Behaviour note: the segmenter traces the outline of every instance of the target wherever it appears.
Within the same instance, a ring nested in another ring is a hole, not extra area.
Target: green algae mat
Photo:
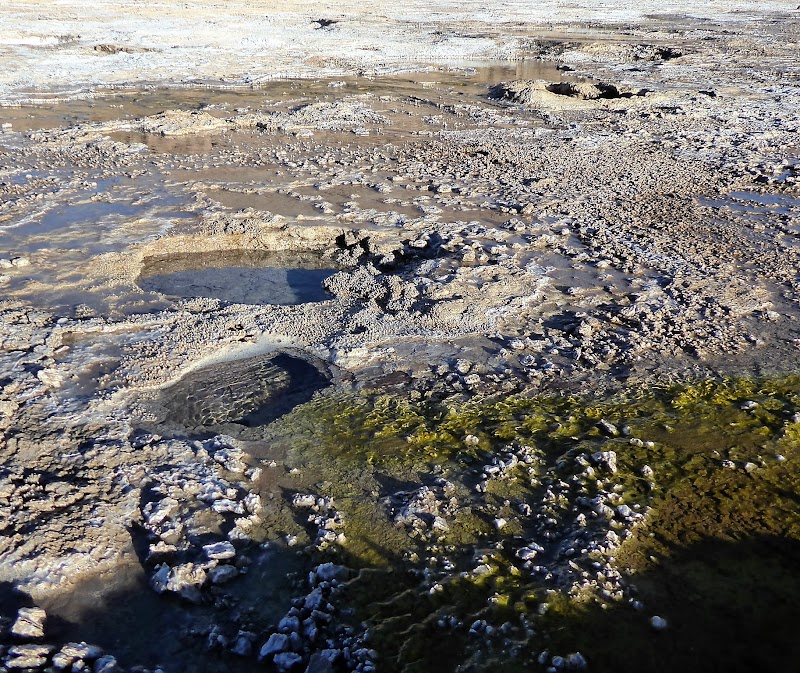
[[[333,499],[344,520],[342,537],[316,551],[321,557],[342,562],[359,571],[345,592],[351,623],[369,631],[382,671],[522,671],[555,669],[603,671],[795,671],[800,651],[800,440],[800,375],[782,378],[711,380],[680,386],[631,391],[607,401],[580,397],[546,397],[434,402],[397,396],[357,394],[321,396],[275,424],[275,439],[289,438],[294,462],[319,474],[316,492]]]

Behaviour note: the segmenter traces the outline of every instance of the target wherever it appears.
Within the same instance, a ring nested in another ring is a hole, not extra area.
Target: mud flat
[[[785,4],[711,3],[702,12],[674,4],[631,11],[575,9],[547,2],[523,18],[519,3],[451,6],[299,5],[261,17],[243,3],[226,6],[228,20],[201,2],[153,10],[143,6],[32,3],[3,10],[1,77],[0,189],[0,655],[7,670],[287,671],[784,670],[797,659],[800,430],[800,104],[795,13]],[[130,9],[123,26],[114,12]]]

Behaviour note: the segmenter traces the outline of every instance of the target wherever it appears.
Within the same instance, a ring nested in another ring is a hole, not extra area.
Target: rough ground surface
[[[494,576],[504,553],[549,591],[600,591],[607,600],[636,601],[614,563],[615,550],[648,518],[651,499],[627,500],[629,484],[616,475],[615,452],[596,437],[628,437],[609,420],[576,430],[563,460],[513,440],[465,465],[326,464],[303,422],[342,423],[324,409],[350,394],[393,391],[420,405],[515,394],[632,391],[719,376],[784,375],[800,366],[800,82],[797,77],[798,28],[787,4],[711,3],[699,19],[677,4],[627,11],[566,9],[553,2],[547,27],[512,3],[404,6],[394,14],[381,4],[259,12],[247,4],[187,11],[132,3],[122,24],[113,5],[30,2],[0,11],[0,85],[7,106],[0,108],[0,551],[0,650],[6,668],[66,670],[79,660],[99,671],[141,665],[153,670],[251,670],[257,658],[277,670],[374,670],[384,655],[359,619],[368,614],[390,643],[404,621],[352,597],[375,566],[413,569],[431,595],[460,588],[458,574]],[[519,644],[520,665],[581,669],[580,642],[531,658],[529,623],[500,632]],[[494,643],[490,614],[471,605],[463,614],[438,614],[439,628]],[[143,82],[259,81],[289,74],[309,77],[238,89],[144,87]],[[768,430],[796,443],[797,402],[789,395]],[[297,303],[309,272],[324,269],[325,301]],[[265,424],[327,386],[325,394],[274,431]],[[491,646],[475,645],[463,671],[494,665]],[[523,471],[530,491],[491,486]],[[416,660],[411,644],[385,670],[404,670]],[[264,305],[258,269],[282,300]],[[481,433],[458,436],[459,445],[490,449]],[[472,68],[463,61],[500,57],[526,60]],[[744,476],[767,465],[756,455],[738,461]],[[653,470],[641,460],[628,467],[649,485]],[[460,565],[447,546],[469,550],[470,563]],[[736,398],[737,414],[767,404]],[[654,449],[658,443],[633,435],[630,446]],[[385,74],[411,63],[424,73]],[[573,420],[547,418],[558,433]],[[357,450],[341,432],[343,453]],[[63,106],[35,104],[67,96]],[[20,612],[32,602],[48,612]],[[178,621],[162,629],[161,612]],[[126,83],[130,92],[97,87]]]

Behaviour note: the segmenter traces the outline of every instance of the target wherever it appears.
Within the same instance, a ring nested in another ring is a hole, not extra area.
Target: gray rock
[[[334,669],[332,661],[320,653],[314,653],[311,657],[305,673],[333,673]]]
[[[244,657],[248,657],[252,652],[252,635],[243,633],[238,636],[231,650],[236,655]]]
[[[324,598],[322,592],[318,587],[311,592],[307,595],[304,601],[304,608],[308,610],[316,610],[320,608],[324,601]]]
[[[281,619],[278,625],[278,629],[280,632],[287,633],[295,632],[299,631],[300,625],[300,621],[298,617],[293,615],[287,615]]]
[[[212,568],[208,572],[209,578],[212,584],[219,585],[227,582],[238,576],[239,571],[236,567],[229,565],[223,565]]]
[[[343,566],[328,562],[318,566],[314,572],[317,582],[326,581],[338,580],[340,581],[347,578],[349,572],[347,568]]]
[[[579,652],[575,652],[567,655],[566,660],[566,665],[568,669],[578,671],[586,670],[588,664],[586,658]]]
[[[116,658],[110,655],[106,655],[96,660],[92,669],[93,673],[118,673],[120,670]]]
[[[278,633],[273,633],[262,647],[259,654],[259,659],[262,660],[266,659],[271,656],[284,651],[288,649],[289,645],[289,638],[286,634]]]
[[[37,607],[31,608],[21,608],[18,612],[16,620],[12,627],[11,632],[14,636],[23,639],[34,639],[43,637],[45,633],[46,611]]]
[[[280,671],[288,671],[302,662],[302,658],[300,655],[293,652],[281,652],[283,653],[276,654],[273,660],[275,667]]]
[[[617,455],[615,451],[605,451],[603,452],[595,452],[591,457],[593,462],[597,465],[605,467],[610,472],[613,474],[617,472]]]

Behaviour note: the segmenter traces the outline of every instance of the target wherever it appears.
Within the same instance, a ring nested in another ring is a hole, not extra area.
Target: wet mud
[[[800,344],[799,84],[792,69],[797,25],[764,8],[764,24],[721,18],[701,24],[683,14],[530,35],[524,25],[507,26],[517,62],[446,58],[405,73],[351,69],[242,85],[89,87],[44,104],[26,95],[0,109],[0,655],[9,670],[137,670],[416,671],[438,666],[451,671],[691,669],[686,650],[702,652],[706,665],[718,651],[697,635],[704,619],[718,620],[720,633],[739,634],[746,603],[759,623],[718,661],[730,671],[758,659],[781,667],[791,660],[785,626],[797,612],[784,602],[772,627],[764,597],[776,597],[796,554]],[[311,28],[335,43],[349,28],[342,16]],[[124,60],[139,54],[105,43],[92,56]],[[430,33],[448,43],[489,37]],[[692,596],[676,598],[683,576]],[[748,568],[732,568],[741,549]]]

